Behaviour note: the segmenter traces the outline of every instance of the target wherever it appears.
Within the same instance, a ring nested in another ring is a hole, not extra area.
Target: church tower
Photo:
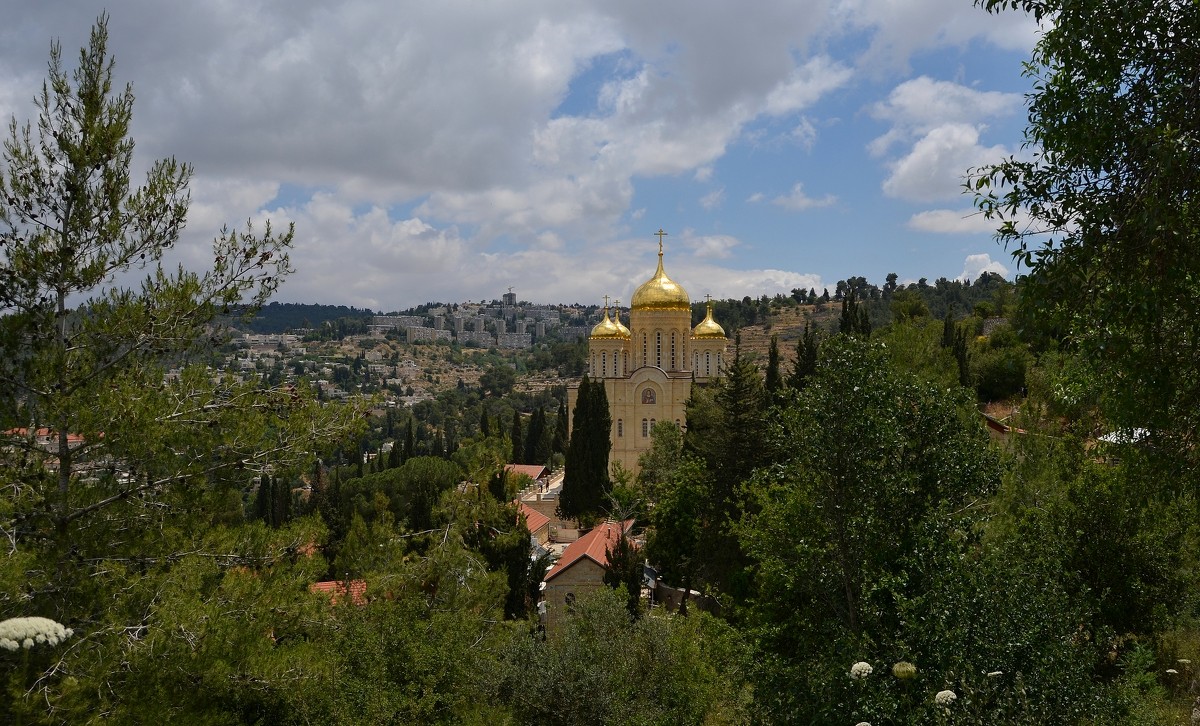
[[[589,380],[605,384],[612,422],[610,464],[620,462],[624,468],[637,474],[639,456],[651,446],[650,431],[656,423],[665,421],[686,427],[685,403],[690,396],[692,383],[702,383],[720,374],[728,342],[723,329],[713,318],[710,301],[705,319],[692,330],[690,300],[685,290],[665,273],[662,238],[667,234],[660,229],[657,268],[653,276],[635,290],[630,304],[628,328],[621,322],[619,300],[611,313],[606,297],[601,320],[589,334]],[[568,388],[568,409],[573,412],[578,389],[577,385]]]

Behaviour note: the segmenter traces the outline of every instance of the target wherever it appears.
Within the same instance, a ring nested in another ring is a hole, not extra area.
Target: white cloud
[[[777,116],[787,114],[807,108],[827,93],[845,84],[853,76],[853,70],[826,56],[818,56],[793,71],[788,78],[780,82],[766,97],[764,110],[769,114]]]
[[[710,211],[720,207],[724,203],[725,193],[724,187],[711,192],[701,197],[700,204],[703,208]]]
[[[792,188],[788,194],[779,196],[772,200],[772,204],[794,211],[799,211],[830,206],[836,203],[836,197],[828,194],[819,198],[810,197],[803,191],[803,184],[798,182]]]
[[[698,259],[727,259],[732,257],[734,247],[740,245],[740,241],[735,237],[728,235],[716,235],[690,236],[684,237],[683,244],[689,251],[691,255]]]
[[[956,83],[934,80],[925,75],[902,83],[894,88],[887,99],[872,106],[870,111],[875,118],[892,122],[893,128],[873,141],[868,148],[875,155],[885,154],[890,146],[910,136],[926,135],[938,128],[950,125],[967,125],[976,126],[987,119],[1013,114],[1021,108],[1022,98],[1020,94],[976,90]]]
[[[1002,146],[983,147],[979,142],[979,133],[976,128],[963,124],[947,124],[933,129],[916,143],[907,155],[889,165],[891,173],[882,186],[884,193],[889,196],[914,201],[926,202],[953,198],[962,194],[967,169],[998,161],[1009,152]]]
[[[962,209],[958,210],[944,209],[934,209],[913,214],[906,225],[911,229],[927,232],[950,234],[994,233],[1000,223],[985,218],[983,214],[973,209]]]
[[[792,130],[791,136],[796,143],[807,151],[811,151],[816,140],[817,136],[817,130],[808,118],[802,117],[799,122]]]
[[[1005,277],[1009,275],[1009,270],[1000,262],[992,260],[989,254],[983,253],[966,256],[964,263],[964,269],[957,279],[969,281],[975,281],[983,272],[993,272]]]

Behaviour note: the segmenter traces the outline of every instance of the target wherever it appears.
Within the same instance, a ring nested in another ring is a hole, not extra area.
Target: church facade
[[[691,324],[691,303],[686,291],[666,275],[663,262],[662,237],[666,234],[659,230],[658,268],[652,277],[636,289],[630,303],[628,328],[622,321],[619,306],[610,311],[606,301],[601,320],[589,334],[589,381],[604,383],[612,421],[610,463],[619,462],[627,470],[637,474],[639,455],[651,447],[650,431],[657,422],[672,422],[681,427],[686,427],[685,405],[694,383],[702,383],[718,375],[724,366],[728,340],[721,326],[713,319],[710,301],[705,319],[693,328]],[[577,384],[568,388],[568,409],[573,413],[578,390]]]

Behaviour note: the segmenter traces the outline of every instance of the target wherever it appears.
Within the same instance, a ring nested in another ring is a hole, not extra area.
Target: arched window
[[[671,370],[677,370],[676,359],[676,335],[674,331],[671,335],[670,362],[671,366]]]
[[[641,365],[648,365],[647,340],[647,333],[643,332],[643,337],[642,354]]]
[[[643,418],[642,421],[642,437],[644,438],[648,437],[649,431],[649,426],[648,419]]]
[[[602,353],[602,366],[601,373],[602,377],[607,377],[607,366],[608,362],[607,353],[606,351]]]
[[[617,437],[619,438],[623,437],[623,423],[622,419],[617,419]]]
[[[711,376],[711,352],[705,351],[705,376]]]
[[[675,424],[677,428],[681,428],[681,421],[680,419],[676,419],[675,422]]]
[[[656,423],[656,420],[652,417],[649,422],[650,428],[652,430]]]
[[[656,367],[662,368],[662,333],[656,330]]]

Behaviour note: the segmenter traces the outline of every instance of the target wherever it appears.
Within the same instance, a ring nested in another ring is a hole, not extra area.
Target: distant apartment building
[[[413,326],[406,329],[406,336],[407,342],[412,343],[420,341],[452,341],[452,331],[444,330],[439,330],[434,328]]]
[[[402,316],[373,316],[372,321],[368,328],[372,334],[382,334],[394,330],[405,330],[410,327],[422,327],[426,325],[427,319],[423,316],[400,315]]]
[[[497,343],[498,347],[508,349],[526,349],[531,347],[532,343],[532,336],[526,333],[502,333],[497,335]]]

